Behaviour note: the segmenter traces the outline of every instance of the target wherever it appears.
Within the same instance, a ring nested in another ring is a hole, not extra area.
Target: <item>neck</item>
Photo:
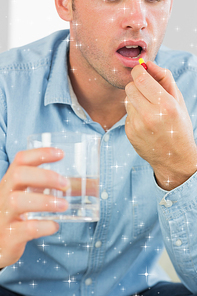
[[[69,67],[69,75],[73,89],[75,93],[79,103],[86,111],[92,119],[94,121],[100,123],[104,130],[108,130],[126,114],[126,111],[124,103],[125,97],[126,97],[125,90],[116,88],[111,85],[106,81],[95,71],[89,66],[88,68],[77,62],[76,61],[76,53],[72,54],[71,48],[70,50],[68,63]]]

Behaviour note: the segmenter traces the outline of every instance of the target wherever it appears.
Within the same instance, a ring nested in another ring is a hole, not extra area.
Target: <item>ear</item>
[[[56,9],[60,17],[65,21],[72,21],[73,17],[72,2],[72,0],[55,0]]]

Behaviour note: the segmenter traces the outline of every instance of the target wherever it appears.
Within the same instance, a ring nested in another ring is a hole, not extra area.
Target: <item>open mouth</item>
[[[131,40],[125,40],[121,43],[119,45],[116,50],[115,55],[116,57],[123,66],[129,68],[133,68],[137,65],[139,64],[139,58],[143,58],[146,62],[147,59],[148,47],[147,43],[143,40],[133,40],[129,39]]]
[[[124,57],[134,59],[138,59],[140,56],[143,50],[144,49],[140,46],[132,46],[128,45],[130,46],[125,46],[117,50],[118,53]]]

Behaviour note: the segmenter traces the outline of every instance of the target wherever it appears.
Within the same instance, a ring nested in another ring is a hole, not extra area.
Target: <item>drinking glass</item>
[[[85,134],[77,132],[63,132],[59,133],[46,133],[30,135],[28,139],[27,149],[31,149],[45,147],[53,147],[61,149],[64,151],[64,158],[59,161],[51,163],[45,163],[40,166],[41,168],[54,171],[68,179],[68,186],[63,191],[47,188],[39,189],[41,188],[28,188],[28,192],[37,192],[45,194],[49,194],[59,198],[64,198],[68,201],[69,205],[68,209],[64,213],[54,212],[34,212],[28,213],[28,219],[51,220],[55,220],[65,222],[93,222],[99,220],[100,205],[99,198],[99,185],[100,163],[100,136],[96,134],[94,135]]]

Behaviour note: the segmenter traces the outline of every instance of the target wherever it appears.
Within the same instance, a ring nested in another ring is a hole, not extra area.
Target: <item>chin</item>
[[[131,79],[124,81],[120,80],[122,81],[108,81],[109,84],[118,89],[126,90],[125,89],[126,85],[133,81],[132,77],[129,78]]]

